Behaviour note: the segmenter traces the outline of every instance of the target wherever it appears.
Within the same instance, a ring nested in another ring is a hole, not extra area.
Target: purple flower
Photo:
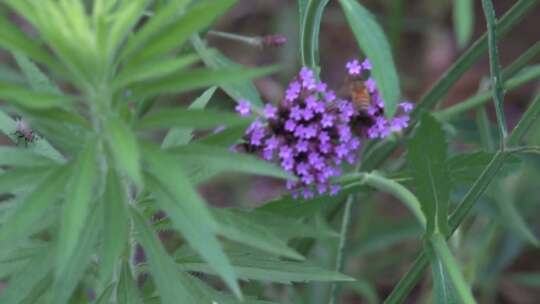
[[[413,104],[409,102],[403,102],[398,105],[403,109],[403,110],[405,113],[409,113],[413,108]]]
[[[293,155],[293,151],[290,147],[286,146],[282,146],[279,151],[279,155],[281,159],[292,159]]]
[[[300,72],[300,77],[302,81],[302,86],[310,90],[312,90],[316,88],[316,80],[313,71],[306,67],[303,67]]]
[[[291,102],[298,98],[301,91],[301,85],[299,82],[295,81],[291,83],[286,91],[286,95],[285,99],[290,102]]]
[[[327,84],[322,82],[321,82],[317,84],[315,90],[320,93],[324,93],[327,89]]]
[[[324,114],[321,121],[321,125],[325,128],[332,127],[334,123],[334,117],[330,114]]]
[[[309,165],[303,161],[296,166],[296,171],[300,176],[304,176],[308,174],[309,174]]]
[[[375,80],[372,78],[368,78],[370,79],[366,80],[365,85],[369,92],[373,94],[377,90],[377,86]]]
[[[304,132],[303,134],[304,138],[309,139],[315,137],[317,134],[317,130],[316,126],[312,124],[304,128]]]
[[[295,150],[297,154],[300,153],[307,152],[309,148],[309,143],[307,141],[303,140],[297,143],[295,147]]]
[[[297,121],[302,119],[303,113],[302,109],[299,108],[301,107],[295,106],[291,108],[290,113],[290,117],[295,120],[297,120]]]
[[[339,185],[332,185],[330,188],[330,195],[333,196],[337,195],[339,192],[341,188]]]
[[[372,65],[370,61],[366,58],[362,63],[362,68],[369,71],[372,70]]]
[[[324,98],[327,102],[331,102],[335,100],[336,98],[336,96],[334,92],[332,91],[327,91],[324,96]]]
[[[348,71],[349,75],[360,75],[363,69],[362,65],[360,65],[358,60],[354,60],[347,62],[346,67]]]
[[[292,120],[291,119],[287,120],[284,126],[284,128],[285,130],[290,132],[294,132],[296,127],[296,123]]]
[[[235,108],[235,109],[240,115],[241,116],[245,117],[250,115],[251,113],[251,109],[250,104],[248,101],[244,100],[240,100]]]
[[[264,114],[267,119],[276,119],[277,117],[277,108],[274,106],[270,104],[266,104],[264,110]]]
[[[310,109],[314,109],[317,105],[318,104],[317,97],[318,96],[312,95],[311,95],[305,99],[306,107]]]
[[[408,127],[409,120],[409,116],[405,116],[407,115],[404,116],[394,117],[391,122],[390,125],[390,129],[394,132],[398,132]]]
[[[327,132],[323,131],[321,133],[320,131],[319,138],[318,136],[320,143],[328,143],[330,141],[330,137]]]
[[[278,148],[279,144],[279,141],[276,136],[273,136],[269,138],[265,141],[265,150],[270,150],[272,151]]]
[[[307,108],[302,111],[302,115],[303,119],[307,121],[312,119],[315,115],[311,109]]]

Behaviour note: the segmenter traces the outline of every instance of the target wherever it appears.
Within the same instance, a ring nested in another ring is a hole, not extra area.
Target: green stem
[[[349,195],[346,202],[345,207],[343,214],[340,236],[339,249],[337,255],[335,268],[336,272],[342,272],[344,267],[345,261],[345,253],[347,237],[348,232],[350,224],[351,213],[352,205],[354,201],[354,195]],[[339,291],[340,293],[338,282],[331,283],[331,296],[329,304],[339,304]]]
[[[300,55],[302,64],[313,69],[318,72],[319,70],[319,36],[322,17],[325,8],[329,1],[330,0],[306,0],[308,1],[300,31]]]
[[[430,242],[437,256],[442,262],[447,271],[454,286],[457,292],[463,303],[468,304],[472,304],[477,303],[471,293],[470,287],[465,284],[465,280],[462,274],[459,269],[459,265],[453,256],[447,244],[444,236],[438,233],[436,233],[431,237]]]
[[[449,223],[451,230],[450,236],[459,226],[480,196],[482,195],[489,184],[495,176],[508,156],[508,153],[499,151],[494,156],[492,160],[477,179],[463,199],[455,210],[450,216]],[[385,301],[385,303],[401,303],[421,278],[425,269],[429,263],[429,259],[424,249],[415,261],[412,267],[409,271],[398,283]],[[521,141],[530,127],[540,115],[540,95],[538,95],[521,119],[517,126],[512,132],[507,140],[507,145],[510,146]]]
[[[435,113],[437,117],[444,120],[448,120],[463,113],[483,105],[490,101],[492,95],[489,91],[484,93],[481,93],[467,99],[455,105],[442,110]],[[506,91],[512,90],[527,83],[540,77],[540,65],[529,68],[526,70],[514,77],[504,82],[504,87]]]
[[[497,27],[494,9],[491,0],[482,0],[482,4],[487,25],[488,33],[488,43],[490,63],[491,82],[492,94],[494,102],[499,130],[501,146],[500,145],[501,150],[504,150],[504,145],[507,134],[507,126],[504,111],[504,94],[502,82],[503,80],[501,75],[498,48],[498,40]]]
[[[208,36],[209,35],[226,39],[239,42],[244,43],[248,45],[260,47],[261,45],[261,40],[258,38],[252,37],[248,37],[236,34],[231,33],[212,30],[208,32]]]

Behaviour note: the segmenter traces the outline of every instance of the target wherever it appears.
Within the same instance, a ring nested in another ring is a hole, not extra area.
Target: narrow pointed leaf
[[[38,154],[30,150],[19,148],[3,146],[0,146],[0,165],[4,166],[25,167],[48,167],[58,165],[58,162],[51,159]]]
[[[472,36],[474,28],[474,4],[472,0],[455,0],[453,4],[453,24],[455,33],[457,40],[458,45],[460,49],[464,48],[469,42]]]
[[[164,109],[153,112],[147,115],[135,124],[137,129],[141,130],[148,129],[166,128],[175,127],[199,129],[204,128],[214,128],[220,126],[232,126],[245,123],[246,119],[242,118],[237,114],[225,112],[219,112],[211,110],[183,109],[177,108],[175,109]]]
[[[116,299],[118,304],[144,304],[139,294],[136,282],[132,276],[130,268],[128,263],[123,263],[121,270],[120,279],[117,286],[116,295]]]
[[[385,103],[385,113],[389,118],[394,115],[400,95],[400,89],[398,76],[392,55],[392,51],[383,31],[376,21],[374,16],[355,0],[339,0],[350,26],[355,36],[359,46],[370,60],[373,66],[373,76],[376,81]]]
[[[163,141],[162,146],[164,148],[172,147],[173,146],[187,144],[191,140],[192,136],[193,128],[171,128],[165,137]],[[218,87],[212,87],[208,89],[187,108],[191,110],[196,109],[204,109],[212,97]]]
[[[235,3],[237,0],[222,0],[218,1],[207,1],[195,4],[178,19],[166,27],[152,38],[148,42],[146,46],[134,55],[133,61],[139,62],[165,54],[172,50],[182,46],[189,37],[203,29],[209,25],[219,16]]]
[[[54,203],[55,199],[59,196],[65,187],[65,183],[67,178],[68,168],[62,167],[53,172],[30,193],[24,199],[9,215],[6,220],[0,228],[0,248],[7,246],[9,241],[16,240],[26,236],[28,232],[32,227],[40,218],[50,205]]]
[[[176,73],[172,75],[160,78],[156,80],[134,85],[131,89],[134,95],[143,98],[149,98],[161,94],[175,94],[215,85],[222,85],[241,83],[248,80],[270,74],[276,71],[278,68],[270,66],[271,67],[254,68],[250,69],[242,68],[231,68],[215,70],[203,69],[193,69],[189,71]]]
[[[68,97],[63,95],[45,92],[35,91],[16,85],[5,82],[0,82],[0,99],[4,100],[9,103],[31,109],[45,109],[57,107],[64,105],[70,101]]]
[[[321,268],[306,262],[293,262],[280,260],[274,257],[258,253],[253,253],[243,252],[229,253],[234,268],[240,278],[248,280],[256,280],[266,282],[274,282],[288,284],[295,282],[301,282],[320,281],[324,282],[335,281],[353,281],[354,279],[339,273]],[[178,266],[185,271],[191,271],[216,274],[206,263],[196,256],[183,255],[177,258]]]
[[[18,65],[25,76],[32,89],[38,91],[59,94],[61,94],[61,92],[58,88],[38,67],[30,60],[25,56],[18,52],[13,54]]]
[[[168,154],[154,146],[147,144],[144,148],[144,158],[152,175],[147,177],[146,181],[158,197],[158,202],[171,219],[175,227],[181,232],[191,245],[211,266],[223,279],[236,295],[241,297],[241,293],[233,270],[215,235],[217,227],[216,223],[203,200],[195,190],[183,172],[175,157]]]
[[[156,286],[158,294],[163,304],[192,303],[198,303],[190,291],[183,274],[179,272],[172,258],[167,253],[157,237],[148,224],[144,219],[136,210],[132,209],[131,211],[136,230],[138,232],[137,237],[144,249],[150,267],[150,271]]]
[[[61,230],[59,235],[57,260],[58,264],[57,274],[67,271],[64,268],[77,252],[77,245],[81,238],[85,225],[88,221],[89,214],[93,207],[91,203],[93,199],[94,189],[94,184],[97,173],[97,145],[96,140],[90,139],[79,154],[73,165],[73,169],[68,186],[62,213],[62,217]]]
[[[125,191],[121,181],[114,169],[110,169],[107,176],[103,210],[104,210],[103,219],[104,217],[103,236],[103,250],[100,275],[103,281],[108,281],[113,271],[118,259],[124,251],[127,244],[128,234],[128,215],[126,207],[126,203]]]
[[[230,171],[248,173],[269,176],[286,179],[290,179],[294,178],[290,174],[274,165],[265,161],[250,155],[232,152],[225,148],[221,148],[213,146],[192,143],[188,145],[180,146],[169,149],[170,152],[177,156],[181,160],[183,165],[188,167],[199,164],[211,170],[222,171]]]
[[[136,136],[126,123],[116,117],[108,117],[106,124],[106,128],[109,145],[111,148],[115,162],[119,169],[132,179],[138,186],[142,185],[141,167],[140,160],[140,154]]]
[[[451,183],[446,165],[447,151],[447,144],[444,133],[440,125],[435,118],[427,114],[422,119],[420,125],[416,131],[408,146],[409,150],[407,156],[408,165],[411,170],[418,198],[427,221],[426,233],[429,235],[435,231],[440,231],[444,234],[448,232],[448,205],[450,194],[450,189]]]

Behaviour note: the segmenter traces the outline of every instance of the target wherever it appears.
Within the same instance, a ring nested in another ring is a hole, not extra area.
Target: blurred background
[[[495,180],[474,211],[450,243],[481,303],[503,303],[526,304],[540,303],[540,251],[537,239],[540,226],[540,195],[537,191],[540,185],[540,156],[520,156]],[[416,102],[473,41],[486,30],[480,1],[474,0],[472,33],[469,40],[458,42],[453,1],[447,0],[362,0],[382,25],[392,46],[401,81],[404,98]],[[379,303],[384,299],[407,270],[422,246],[421,231],[403,205],[390,196],[366,192],[354,206],[352,225],[348,242],[345,273],[356,278],[356,282],[344,285],[342,303]],[[217,48],[233,61],[249,66],[279,64],[282,68],[277,74],[257,80],[256,85],[265,102],[278,103],[288,82],[300,69],[298,46],[298,9],[295,0],[239,0],[237,5],[215,24],[215,30],[253,37],[280,33],[289,40],[283,47],[262,49],[235,41],[210,35],[206,37],[210,46]],[[320,38],[321,77],[336,90],[344,83],[346,61],[359,56],[359,49],[337,2],[330,1],[323,19]],[[227,174],[212,179],[201,186],[200,190],[210,203],[217,206],[253,208],[285,192],[282,183],[266,178]],[[505,67],[540,39],[540,6],[536,7],[502,41],[500,49],[501,63]],[[329,284],[298,284],[293,286],[259,285],[254,283],[245,287],[281,303],[328,303]],[[482,150],[474,111],[448,122],[446,126],[451,138],[451,154]],[[481,81],[489,72],[487,52],[474,68],[465,74],[445,98],[444,107],[456,104],[477,93],[481,88]],[[538,89],[538,78],[506,94],[505,104],[508,122],[512,128]],[[334,268],[338,238],[320,238],[310,252],[311,259],[327,268]],[[428,270],[424,279],[412,292],[407,303],[431,303],[432,284]],[[335,230],[339,229],[339,215],[330,220],[321,214],[312,219],[312,224]],[[212,98],[211,106],[233,108],[233,101],[220,91]],[[536,123],[527,140],[529,145],[540,145],[540,124]],[[458,202],[471,185],[466,183],[454,189],[452,204]],[[516,1],[500,0],[494,2],[499,17]],[[190,103],[201,92],[195,92],[178,97],[178,103]],[[401,166],[397,157],[382,169],[391,171]],[[494,122],[493,109],[490,104],[486,107],[489,119]],[[11,62],[11,57],[1,52],[0,62]],[[8,144],[7,138],[0,137],[1,144]]]

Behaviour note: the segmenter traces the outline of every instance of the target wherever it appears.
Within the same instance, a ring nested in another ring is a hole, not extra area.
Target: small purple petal
[[[266,104],[264,110],[264,114],[267,119],[276,119],[277,117],[277,108],[274,106],[270,104]]]
[[[251,109],[250,104],[248,101],[244,100],[240,100],[235,108],[235,109],[240,115],[241,116],[245,117],[250,115],[251,113]]]

